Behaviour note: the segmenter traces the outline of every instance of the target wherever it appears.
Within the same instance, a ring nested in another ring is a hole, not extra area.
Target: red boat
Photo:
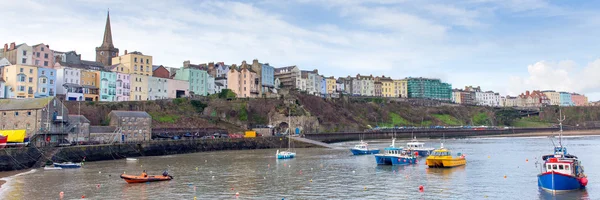
[[[4,148],[6,146],[8,138],[9,137],[5,136],[0,135],[0,149]]]
[[[139,176],[122,174],[119,176],[126,181],[128,183],[143,183],[148,182],[165,181],[169,181],[173,179],[173,177],[169,175],[163,176],[165,175],[151,176]]]

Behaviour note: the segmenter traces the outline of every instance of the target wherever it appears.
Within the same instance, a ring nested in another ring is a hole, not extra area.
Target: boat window
[[[547,169],[550,170],[551,170],[551,165],[547,164]]]
[[[565,165],[565,170],[571,170],[569,168],[571,167],[569,165]]]
[[[557,165],[555,164],[552,165],[554,170],[556,170],[557,169]]]
[[[558,164],[559,170],[563,170],[564,169],[563,165],[559,165]]]

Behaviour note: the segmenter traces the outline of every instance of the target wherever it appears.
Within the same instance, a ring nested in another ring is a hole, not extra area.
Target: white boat
[[[371,149],[368,147],[368,143],[364,142],[361,140],[359,144],[356,145],[352,148],[350,150],[353,154],[354,155],[360,155],[373,154],[377,154],[381,151],[378,149]]]
[[[134,158],[126,158],[126,161],[130,162],[134,162],[139,160],[135,158]]]
[[[63,168],[59,167],[55,167],[51,165],[46,165],[44,168],[44,170],[60,170]]]
[[[292,146],[291,139],[292,130],[291,127],[291,121],[289,112],[289,108],[288,111],[288,125],[289,123],[287,138],[288,136],[288,149],[285,151],[279,151],[278,149],[276,155],[277,159],[290,159],[295,157],[296,155],[296,153],[292,151],[291,144]]]
[[[415,136],[411,141],[407,143],[407,149],[405,149],[413,154],[424,157],[426,157],[436,148],[425,147],[423,142],[419,142]]]

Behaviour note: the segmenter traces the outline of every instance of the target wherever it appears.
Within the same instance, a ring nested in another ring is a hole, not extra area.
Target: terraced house
[[[117,74],[114,72],[106,70],[101,70],[103,71],[97,71],[96,74],[100,78],[99,91],[100,101],[115,101],[116,97],[116,90],[117,90],[116,86]]]
[[[11,65],[3,67],[3,73],[2,73],[6,86],[7,98],[35,98],[35,94],[37,90],[38,76],[38,67],[30,65]]]
[[[153,65],[152,57],[136,51],[129,53],[125,49],[125,54],[117,57],[112,58],[112,65],[118,64],[122,64],[124,68],[118,68],[116,72],[122,73],[126,73],[128,71],[129,74],[132,74],[148,76],[152,76],[152,63]]]
[[[228,89],[232,90],[233,92],[237,94],[237,97],[249,98],[253,98],[258,97],[259,92],[260,88],[260,83],[256,72],[252,71],[244,60],[239,68],[235,65],[232,65],[227,76],[228,78]]]
[[[33,65],[40,67],[48,68],[52,68],[54,64],[54,55],[53,51],[48,47],[50,46],[42,43],[32,46],[32,61]]]
[[[361,76],[359,73],[356,77],[356,79],[359,83],[356,85],[358,86],[357,88],[359,92],[358,94],[362,96],[374,96],[375,94],[375,83],[374,78],[372,75],[366,76]]]
[[[206,96],[208,93],[208,85],[207,81],[209,76],[207,70],[206,72],[207,66],[205,65],[195,65],[190,63],[190,61],[184,61],[183,67],[177,70],[175,74],[174,79],[185,81],[187,81],[189,85],[189,93],[196,95],[201,95]]]
[[[442,82],[440,79],[424,78],[416,78],[409,77],[407,80],[407,88],[408,98],[416,98],[438,100],[447,101],[451,101],[452,97],[452,89],[450,84]]]
[[[56,94],[56,76],[57,78],[56,70],[54,69],[49,68],[37,67],[38,72],[37,74],[38,76],[36,82],[37,80],[37,90],[35,94],[35,98],[48,97],[57,95]]]
[[[25,43],[17,45],[13,42],[9,45],[5,44],[3,49],[0,49],[0,57],[2,57],[6,58],[9,62],[13,64],[26,65],[32,65],[32,62],[33,48]]]
[[[56,88],[57,96],[60,100],[73,101],[83,101],[83,88],[80,83],[80,77],[81,69],[77,68],[69,67],[63,62],[58,62],[55,66],[57,76],[56,79],[56,83],[57,87]]]
[[[80,74],[81,74],[80,81],[81,79],[81,83],[83,90],[83,97],[85,101],[98,101],[99,99],[99,78],[95,70],[82,70]]]
[[[130,78],[129,69],[125,68],[124,65],[120,64],[117,64],[107,67],[107,69],[115,73],[116,77],[115,81],[116,85],[115,100],[118,101],[129,101],[130,95]],[[119,72],[117,71],[122,71],[123,73]]]

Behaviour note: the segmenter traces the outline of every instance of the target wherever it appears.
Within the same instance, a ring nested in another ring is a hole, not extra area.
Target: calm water
[[[583,161],[589,181],[587,190],[552,196],[538,188],[536,175],[540,171],[534,164],[540,155],[551,152],[552,144],[548,138],[507,138],[446,140],[445,146],[452,149],[454,154],[461,152],[467,155],[468,162],[467,166],[451,169],[428,169],[422,159],[420,164],[402,167],[376,166],[373,155],[361,156],[352,156],[348,149],[355,143],[338,143],[341,149],[297,149],[298,158],[282,161],[275,160],[275,150],[228,151],[142,158],[133,163],[122,160],[90,162],[80,169],[53,171],[38,169],[26,174],[10,177],[0,191],[1,199],[58,199],[60,191],[64,191],[65,199],[80,199],[83,194],[89,199],[195,199],[236,199],[235,194],[239,193],[238,199],[440,199],[600,199],[600,167],[600,155],[596,153],[600,144],[600,137],[571,137],[563,139],[571,154],[577,155]],[[174,177],[174,181],[145,184],[128,184],[118,177],[123,172],[138,174],[145,168],[150,174],[160,174],[166,167]],[[390,140],[370,141],[371,145],[382,148],[389,145]],[[439,140],[427,140],[425,144],[439,148]],[[422,184],[425,190],[421,193],[417,188]],[[397,141],[402,145],[406,141]]]

